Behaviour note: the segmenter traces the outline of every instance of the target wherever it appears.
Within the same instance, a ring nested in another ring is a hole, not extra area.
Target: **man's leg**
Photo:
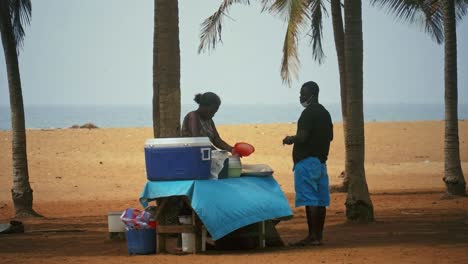
[[[318,236],[318,240],[321,244],[322,243],[323,237],[323,232],[326,215],[326,207],[322,206],[317,208],[319,208],[319,217],[318,217],[320,222],[319,225]]]
[[[321,238],[319,236],[320,230],[320,219],[319,214],[320,216],[320,211],[319,207],[315,206],[306,206],[306,211],[307,221],[309,233],[307,240],[312,241],[317,241]]]

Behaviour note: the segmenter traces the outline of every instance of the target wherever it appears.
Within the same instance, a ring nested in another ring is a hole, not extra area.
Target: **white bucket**
[[[182,251],[185,252],[193,252],[195,247],[195,235],[192,233],[182,233],[181,238],[182,236]],[[182,224],[187,224],[191,225],[192,223],[192,216],[188,215],[189,216],[179,216],[179,222]],[[203,225],[202,228],[202,252],[206,251],[206,236],[207,232],[205,227]]]
[[[119,232],[126,232],[125,225],[120,218],[123,212],[108,212],[108,230],[110,233]]]

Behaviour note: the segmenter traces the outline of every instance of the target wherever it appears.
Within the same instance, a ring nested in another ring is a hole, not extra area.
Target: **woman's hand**
[[[231,155],[233,156],[236,156],[237,154],[234,147],[232,147],[230,153],[231,151]]]

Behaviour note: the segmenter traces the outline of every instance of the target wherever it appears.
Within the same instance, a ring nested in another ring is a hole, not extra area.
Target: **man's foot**
[[[322,246],[323,244],[323,242],[322,241],[307,237],[307,238],[304,239],[295,243],[294,243],[290,245],[296,247],[313,246]]]

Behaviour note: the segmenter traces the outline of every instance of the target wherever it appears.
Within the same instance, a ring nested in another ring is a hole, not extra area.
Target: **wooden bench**
[[[195,237],[193,249],[194,249],[193,253],[196,254],[202,252],[202,223],[198,216],[192,208],[191,212],[192,218],[192,225],[184,224],[173,224],[171,225],[166,223],[166,218],[165,216],[170,208],[167,207],[168,202],[168,198],[160,198],[155,215],[157,223],[156,232],[156,253],[162,253],[167,252],[166,245],[166,240],[169,234],[193,233]],[[266,244],[265,239],[265,222],[261,221],[263,222],[258,223],[258,232],[252,235],[258,236],[258,241],[260,248],[265,248]],[[183,200],[186,205],[191,209],[190,203],[185,197]]]

